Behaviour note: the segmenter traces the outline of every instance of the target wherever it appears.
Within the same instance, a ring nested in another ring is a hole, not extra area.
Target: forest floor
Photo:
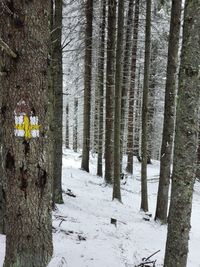
[[[96,171],[96,158],[91,156],[90,170],[90,174],[80,170],[81,162],[80,154],[72,152],[71,150],[64,150],[63,161],[63,175],[64,205],[57,205],[57,209],[53,214],[53,233],[54,252],[52,260],[48,267],[133,267],[138,265],[142,262],[142,258],[147,258],[155,252],[160,251],[149,259],[156,262],[156,266],[163,266],[167,227],[159,224],[153,220],[155,211],[157,193],[159,169],[159,162],[155,161],[148,167],[149,212],[153,214],[149,222],[143,219],[144,213],[139,211],[140,205],[140,165],[135,158],[134,165],[134,175],[122,180],[122,204],[117,201],[112,201],[112,188],[105,185],[103,179],[95,175]],[[194,193],[192,219],[192,226],[190,236],[188,267],[200,267],[199,253],[200,239],[200,229],[199,225],[200,217],[200,183],[196,183]],[[5,237],[0,234],[0,267],[3,267],[3,262],[5,247]],[[116,226],[110,223],[111,218],[118,220]]]

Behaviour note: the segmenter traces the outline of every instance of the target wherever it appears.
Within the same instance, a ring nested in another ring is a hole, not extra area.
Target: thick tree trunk
[[[105,137],[105,183],[111,184],[113,180],[113,174],[114,148],[113,144],[114,132],[113,134],[114,126],[114,108],[113,101],[114,97],[115,77],[115,59],[116,37],[116,8],[117,4],[116,0],[108,0],[108,30],[107,53],[107,59],[106,82],[106,114]]]
[[[106,0],[102,0],[102,20],[101,24],[100,43],[99,59],[98,66],[98,80],[99,100],[99,119],[98,138],[98,154],[97,171],[97,175],[101,176],[103,175],[102,166],[103,143],[103,139],[104,133],[103,135],[104,127],[104,100],[104,73],[105,53],[105,38],[106,18]]]
[[[93,9],[93,0],[87,0],[85,6],[86,23],[85,34],[85,64],[84,85],[84,116],[83,121],[84,119],[83,134],[83,142],[82,161],[81,168],[86,171],[89,172],[89,164],[90,142],[90,120],[91,98],[91,80],[92,74],[91,70],[92,66],[92,31]]]
[[[65,142],[65,146],[68,150],[69,148],[69,106],[67,103],[66,110],[66,131]]]
[[[135,88],[136,68],[137,47],[138,37],[139,16],[139,7],[140,1],[136,0],[135,5],[134,24],[133,42],[132,55],[131,74],[131,81],[129,91],[129,100],[128,119],[128,126],[127,145],[127,157],[128,155],[127,162],[126,172],[133,174],[133,158],[134,150],[133,152],[134,140],[134,136],[133,132],[134,132],[133,128],[134,112],[134,102]]]
[[[124,0],[120,0],[118,4],[118,15],[117,38],[116,59],[116,64],[115,85],[115,96],[114,129],[114,174],[113,195],[113,199],[118,199],[121,203],[121,196],[120,181],[121,175],[120,176],[121,171],[120,168],[121,158],[120,149],[121,141],[120,143],[121,131],[121,101],[122,81],[122,77],[123,55],[123,39],[124,17]]]
[[[173,266],[180,267],[187,267],[188,244],[190,228],[191,228],[190,224],[192,204],[193,189],[196,173],[196,153],[198,145],[198,118],[200,99],[199,72],[200,52],[200,37],[199,33],[200,25],[200,6],[198,0],[190,1],[191,0],[186,0],[185,4],[183,34],[183,39],[179,78],[178,98],[176,119],[175,136],[175,141],[173,167],[171,199],[169,214],[167,239],[164,266],[169,267]]]
[[[134,4],[134,0],[129,0],[128,15],[127,19],[126,32],[126,38],[124,55],[123,66],[122,90],[121,105],[121,146],[120,150],[121,156],[121,173],[122,171],[123,158],[124,148],[124,135],[126,116],[127,106],[128,102],[127,104],[128,89],[130,84],[131,68],[131,56],[133,32],[133,24]]]
[[[78,148],[78,100],[76,97],[74,100],[74,119],[73,134],[73,148],[74,152],[77,152]]]
[[[146,4],[146,19],[145,40],[145,54],[144,73],[143,94],[142,115],[142,156],[141,177],[141,210],[146,211],[148,211],[148,202],[147,183],[147,156],[148,158],[147,149],[147,143],[148,135],[147,131],[148,113],[148,99],[149,83],[150,61],[151,38],[151,0],[148,0]]]
[[[62,59],[62,48],[61,44],[62,38],[62,7],[63,3],[62,0],[55,0],[55,7],[53,25],[53,32],[52,37],[53,41],[52,54],[52,59],[53,81],[54,103],[53,118],[53,134],[54,148],[53,165],[54,163],[53,170],[53,202],[59,204],[63,203],[62,192],[62,146],[63,140],[62,129],[63,107],[63,82]]]
[[[172,156],[172,149],[174,133],[175,107],[176,85],[177,74],[178,56],[181,22],[180,24],[181,16],[181,10],[182,0],[173,0],[172,3],[171,19],[170,26],[169,44],[168,51],[168,57],[167,74],[165,94],[165,103],[164,118],[163,133],[161,153],[160,166],[160,176],[158,192],[157,201],[157,205],[156,209],[155,220],[159,220],[163,223],[167,223],[168,202],[168,198],[170,178],[170,172]]]
[[[2,123],[3,165],[3,173],[6,179],[6,205],[7,209],[6,228],[6,253],[4,267],[33,267],[35,266],[46,267],[51,258],[52,252],[51,196],[51,177],[49,174],[49,108],[48,104],[49,84],[49,72],[50,16],[50,1],[43,0],[39,1],[11,1],[4,1],[9,7],[9,9],[0,9],[1,15],[0,19],[1,37],[17,55],[16,60],[7,55],[5,51],[0,51],[1,62],[5,70],[7,70],[7,75],[1,78],[1,87],[4,93],[2,96],[1,119]]]

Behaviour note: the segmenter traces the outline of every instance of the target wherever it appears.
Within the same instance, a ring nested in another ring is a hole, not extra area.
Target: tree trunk
[[[91,70],[92,66],[92,31],[93,9],[93,0],[87,0],[85,6],[86,23],[85,34],[85,64],[84,85],[84,119],[83,117],[84,122],[83,131],[83,142],[82,161],[81,168],[86,171],[89,172],[89,163],[90,141],[90,120],[91,98],[91,80],[92,74]]]
[[[73,135],[73,148],[74,152],[77,152],[78,146],[78,100],[76,97],[74,100],[74,120]]]
[[[102,0],[102,17],[100,39],[100,49],[99,53],[98,72],[98,80],[99,100],[99,120],[98,139],[98,154],[97,171],[97,175],[101,176],[103,175],[102,166],[103,143],[103,132],[104,126],[103,128],[104,116],[104,73],[105,53],[105,37],[106,17],[106,0]]]
[[[136,156],[140,163],[141,161],[140,152],[140,148],[141,130],[141,119],[142,101],[142,88],[140,79],[141,75],[141,66],[139,63],[138,70],[138,75],[137,82],[138,80],[136,91],[136,95],[135,110],[134,127],[134,142],[133,146],[134,156]]]
[[[198,118],[200,98],[199,78],[200,46],[200,37],[199,33],[200,25],[200,10],[199,1],[194,1],[186,0],[185,4],[182,48],[180,68],[177,110],[175,133],[175,141],[173,167],[172,182],[171,200],[169,212],[168,229],[164,266],[165,267],[169,267],[173,266],[180,267],[187,267],[188,244],[190,228],[191,228],[190,224],[192,204],[193,189],[196,173],[196,153],[198,145]]]
[[[107,52],[107,59],[106,82],[106,114],[105,137],[105,183],[111,184],[113,180],[113,174],[114,152],[114,148],[113,144],[114,132],[113,134],[114,126],[114,110],[113,101],[114,97],[115,77],[115,58],[116,36],[116,8],[117,4],[116,0],[108,0],[108,29]]]
[[[128,155],[127,162],[126,172],[133,174],[133,150],[134,142],[133,129],[134,109],[134,100],[135,88],[136,68],[137,46],[138,38],[139,16],[139,7],[140,1],[136,0],[135,5],[134,24],[133,42],[132,53],[131,75],[131,80],[129,92],[129,100],[128,119],[128,126],[127,145],[127,157]]]
[[[175,107],[176,85],[177,72],[178,58],[179,42],[180,38],[180,32],[181,22],[180,24],[181,16],[181,10],[182,0],[173,0],[172,3],[171,19],[170,26],[168,53],[167,77],[166,81],[165,98],[164,123],[163,128],[163,133],[161,153],[160,166],[160,176],[158,192],[157,201],[157,205],[156,209],[155,220],[159,220],[163,223],[167,223],[168,201],[169,188],[170,178],[170,172],[172,157],[172,149],[174,133]]]
[[[121,107],[121,149],[120,147],[121,153],[121,171],[122,173],[123,156],[124,150],[123,152],[124,142],[124,135],[126,116],[127,104],[128,100],[127,102],[128,89],[130,84],[131,64],[131,56],[133,28],[133,24],[134,4],[134,0],[129,0],[128,15],[126,29],[126,39],[124,55],[123,68],[122,88]]]
[[[67,103],[66,110],[66,133],[65,142],[65,146],[68,150],[69,148],[69,106]]]
[[[118,4],[118,15],[117,38],[116,59],[116,63],[115,84],[115,95],[114,128],[114,174],[113,195],[113,199],[118,199],[121,203],[121,195],[120,182],[121,174],[120,176],[121,170],[120,171],[121,159],[120,149],[121,141],[120,143],[121,131],[121,101],[122,81],[122,77],[123,55],[123,39],[124,17],[124,0],[120,0]]]
[[[144,73],[143,94],[142,115],[142,156],[141,177],[141,210],[146,211],[148,211],[148,203],[147,182],[147,142],[148,136],[147,132],[148,112],[148,98],[149,82],[150,60],[151,38],[151,0],[148,0],[146,4],[146,19],[145,40],[145,54]]]
[[[53,170],[53,182],[54,180],[53,189],[53,202],[61,204],[63,203],[62,192],[62,144],[63,140],[62,129],[63,107],[63,81],[62,58],[62,48],[61,44],[62,36],[62,4],[63,6],[62,0],[58,0],[54,2],[55,8],[53,23],[53,32],[52,36],[53,42],[52,54],[53,86],[54,97],[53,124],[53,136],[54,146],[53,165],[54,163]]]
[[[49,174],[49,110],[48,102],[50,73],[49,60],[50,28],[50,1],[43,0],[39,1],[11,1],[4,1],[9,7],[9,9],[0,9],[1,15],[0,20],[1,36],[18,57],[14,58],[7,55],[5,50],[0,52],[1,62],[8,75],[1,77],[1,87],[4,93],[2,96],[1,119],[2,125],[2,137],[3,173],[6,179],[6,206],[7,210],[6,227],[6,253],[4,267],[33,267],[35,266],[46,267],[52,256],[52,234],[51,211],[51,177]]]
[[[200,128],[199,131],[198,143],[197,158],[197,168],[196,177],[198,180],[199,182],[200,180]]]
[[[148,142],[147,157],[147,164],[151,164],[151,160],[153,157],[152,145],[154,142],[154,122],[155,102],[156,89],[157,73],[157,66],[156,61],[155,63],[158,53],[158,40],[156,39],[154,40],[152,40],[151,55],[151,62],[150,64],[151,68],[150,72],[149,91],[149,95],[148,100],[149,98],[148,105],[148,139],[147,144]]]
[[[6,211],[5,194],[5,180],[3,175],[2,162],[2,129],[2,125],[0,121],[0,234],[5,234],[5,229],[6,217]],[[0,91],[0,108],[2,105],[2,91]],[[1,84],[1,79],[0,82]]]

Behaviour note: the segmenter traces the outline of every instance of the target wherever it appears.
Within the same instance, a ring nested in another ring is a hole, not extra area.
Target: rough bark
[[[121,110],[121,149],[120,147],[121,153],[121,172],[122,170],[122,166],[124,141],[124,132],[126,116],[127,107],[127,103],[128,89],[130,84],[131,68],[131,56],[133,32],[133,24],[134,4],[134,0],[129,0],[128,15],[127,19],[126,32],[126,36],[124,56],[123,64],[123,68],[122,89]]]
[[[2,164],[2,129],[2,125],[0,121],[0,234],[5,234],[5,229],[6,215],[6,211],[5,194],[5,180],[3,175]],[[1,86],[0,87],[0,108],[2,105],[2,95]],[[0,79],[0,84],[1,84],[1,80]],[[0,64],[1,66],[1,62]]]
[[[66,131],[65,142],[65,146],[68,150],[69,148],[69,106],[67,103],[66,110]]]
[[[137,88],[135,88],[136,94],[135,110],[134,125],[134,142],[133,146],[134,156],[136,156],[139,161],[141,161],[140,154],[140,147],[141,129],[141,119],[142,101],[142,88],[140,79],[141,75],[141,67],[139,64],[138,69],[138,75],[137,79],[138,83],[137,84]]]
[[[144,71],[143,92],[142,114],[142,143],[141,147],[142,152],[141,181],[141,210],[146,211],[148,211],[148,202],[147,181],[147,156],[148,158],[147,151],[147,142],[148,136],[147,132],[148,112],[148,99],[149,83],[150,61],[151,38],[151,0],[150,0],[146,2],[146,17],[145,38],[145,56]]]
[[[98,80],[99,100],[99,120],[98,139],[98,152],[97,171],[97,175],[101,176],[103,175],[102,166],[103,143],[103,134],[104,124],[103,126],[104,120],[104,93],[104,73],[105,53],[105,38],[106,18],[106,0],[102,0],[102,17],[100,39],[100,49],[99,53],[98,72]]]
[[[106,114],[105,137],[105,183],[111,184],[113,180],[113,172],[114,150],[113,141],[114,133],[113,135],[114,125],[114,108],[113,101],[114,97],[115,77],[115,58],[116,36],[116,8],[117,4],[116,0],[108,0],[108,29],[107,52],[107,58],[106,81]]]
[[[168,204],[168,200],[170,177],[170,172],[172,157],[172,149],[174,133],[175,107],[176,85],[177,74],[178,56],[181,22],[180,24],[181,16],[181,10],[182,0],[173,0],[172,5],[169,40],[168,53],[167,76],[166,80],[165,97],[164,120],[161,152],[160,167],[160,175],[156,209],[155,220],[159,220],[163,223],[167,223]]]
[[[149,95],[148,100],[149,98],[148,105],[148,143],[147,154],[148,152],[147,159],[147,163],[150,164],[151,164],[151,160],[153,157],[152,145],[154,142],[154,122],[155,104],[156,86],[157,78],[157,74],[158,70],[157,65],[155,61],[157,57],[158,53],[158,40],[156,40],[158,39],[152,40],[151,54],[150,67],[151,65],[150,72],[149,91]]]
[[[74,152],[77,152],[78,146],[78,100],[76,97],[74,100],[74,119],[73,134],[73,148]]]
[[[85,60],[84,87],[84,116],[83,121],[84,119],[83,134],[83,142],[82,161],[81,168],[86,171],[89,172],[89,164],[90,142],[90,120],[91,98],[91,80],[92,74],[91,70],[92,66],[92,30],[93,8],[93,0],[87,0],[85,6],[86,25],[85,32]]]
[[[138,37],[139,17],[139,7],[140,1],[136,0],[135,4],[134,23],[133,41],[132,54],[131,75],[131,81],[129,91],[129,99],[128,120],[128,125],[127,146],[127,165],[126,170],[127,172],[132,174],[133,172],[133,158],[134,150],[133,152],[134,140],[134,127],[133,123],[134,119],[134,101],[135,89],[136,69],[137,49]]]
[[[190,224],[192,204],[193,189],[196,173],[196,153],[198,145],[198,116],[200,101],[199,65],[200,59],[200,6],[198,0],[190,1],[191,0],[186,0],[185,4],[183,34],[183,38],[180,67],[177,110],[175,132],[175,141],[173,165],[171,199],[168,223],[168,230],[164,266],[169,267],[173,266],[180,267],[187,267],[188,244],[190,228],[191,228]]]
[[[113,199],[118,199],[121,203],[121,193],[120,184],[121,172],[120,168],[121,160],[120,146],[121,144],[120,140],[121,134],[121,103],[122,81],[122,77],[123,55],[123,39],[124,17],[124,0],[120,0],[118,4],[118,16],[117,37],[116,58],[116,64],[115,85],[115,99],[114,120],[114,168]]]
[[[2,51],[0,53],[1,63],[8,74],[1,78],[1,87],[3,91],[1,111],[2,136],[3,173],[6,179],[6,206],[7,210],[6,225],[6,253],[4,267],[32,267],[36,266],[45,267],[47,266],[52,254],[52,234],[51,211],[51,186],[52,182],[49,173],[49,108],[48,104],[49,86],[49,55],[50,33],[50,1],[45,0],[37,1],[20,1],[4,1],[10,10],[0,7],[0,26],[2,38],[17,55],[16,59],[11,58]],[[17,122],[19,116],[23,121]]]
[[[198,180],[199,182],[200,180],[200,129],[199,132],[198,143],[197,158],[197,166],[196,177]]]
[[[62,8],[63,4],[62,0],[56,0],[54,4],[55,6],[54,12],[53,27],[52,40],[53,38],[52,60],[53,80],[54,104],[53,117],[54,115],[53,122],[53,136],[54,146],[53,165],[54,163],[53,170],[53,202],[59,204],[63,203],[62,192],[62,145],[63,139],[62,130],[63,108],[63,81],[62,58],[62,47],[61,43],[62,39]]]

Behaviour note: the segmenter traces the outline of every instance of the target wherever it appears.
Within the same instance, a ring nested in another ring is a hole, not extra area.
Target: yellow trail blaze
[[[23,130],[25,134],[24,133],[24,137],[27,139],[30,139],[32,137],[31,132],[33,130],[39,130],[40,126],[41,125],[34,124],[36,125],[31,124],[28,116],[26,115],[24,115],[23,118],[23,123],[21,124],[16,124],[15,127],[16,130]]]

